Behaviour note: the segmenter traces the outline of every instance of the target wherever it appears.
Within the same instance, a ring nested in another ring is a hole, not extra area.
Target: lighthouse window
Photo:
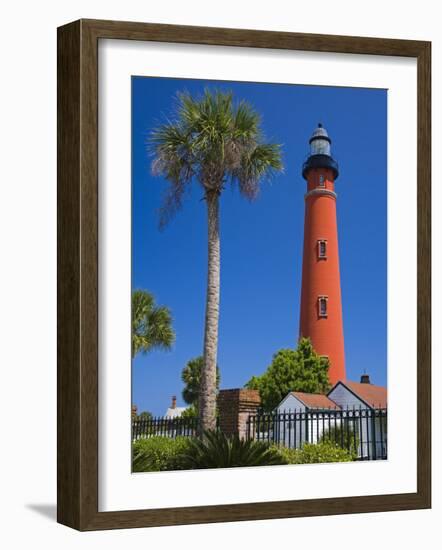
[[[323,259],[327,258],[327,241],[325,240],[318,240],[318,259]]]
[[[318,309],[319,317],[327,317],[327,304],[328,298],[325,296],[320,296],[318,299]]]
[[[325,178],[323,174],[322,173],[319,177],[319,185],[320,187],[324,187],[325,185]]]

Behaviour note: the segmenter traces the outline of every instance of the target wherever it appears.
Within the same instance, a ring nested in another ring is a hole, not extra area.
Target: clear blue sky
[[[144,143],[151,129],[171,113],[176,93],[183,90],[199,95],[207,87],[233,91],[235,98],[247,100],[262,114],[266,139],[283,144],[285,173],[276,177],[271,184],[264,184],[260,196],[253,204],[245,200],[236,191],[226,190],[221,198],[221,296],[218,364],[221,368],[221,388],[242,387],[251,376],[263,373],[275,352],[282,348],[295,347],[298,335],[303,233],[305,182],[301,175],[301,166],[308,152],[308,140],[318,122],[322,122],[332,138],[332,153],[340,166],[340,175],[336,183],[338,198],[338,223],[347,377],[357,381],[364,369],[376,384],[386,385],[387,261],[387,91],[383,90],[137,77],[132,78],[132,219],[133,227],[132,260],[132,286],[152,291],[158,303],[171,308],[176,334],[176,344],[171,352],[156,352],[135,357],[132,368],[132,400],[139,408],[162,416],[175,393],[182,406],[180,372],[188,360],[202,353],[207,261],[207,236],[205,202],[201,202],[203,193],[196,182],[179,213],[163,231],[158,230],[158,211],[166,182],[152,175]]]

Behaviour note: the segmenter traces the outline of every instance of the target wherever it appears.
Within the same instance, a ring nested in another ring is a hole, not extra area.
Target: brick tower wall
[[[305,197],[305,215],[302,284],[300,322],[300,336],[309,337],[316,352],[329,358],[330,365],[329,378],[332,385],[340,380],[345,380],[345,360],[340,278],[337,222],[336,207],[336,197],[334,190],[333,171],[326,169],[318,168],[309,171],[307,177],[307,193]],[[327,296],[327,314],[324,318],[319,315],[318,300],[320,296]],[[327,244],[326,258],[318,258],[318,240],[325,240]],[[325,185],[321,188],[318,183],[320,175],[325,181]]]

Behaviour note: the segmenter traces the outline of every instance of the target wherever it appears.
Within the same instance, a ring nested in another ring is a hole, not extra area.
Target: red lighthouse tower
[[[310,154],[303,166],[302,175],[307,181],[307,191],[305,195],[305,215],[302,284],[300,320],[300,336],[309,337],[316,352],[320,355],[327,356],[330,362],[329,377],[331,384],[346,379],[340,280],[336,207],[335,181],[339,174],[337,162],[331,156],[331,140],[322,124],[318,124],[310,139]]]

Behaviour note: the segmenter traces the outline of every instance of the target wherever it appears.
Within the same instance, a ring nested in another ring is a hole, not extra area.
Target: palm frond
[[[237,105],[234,120],[233,138],[238,139],[252,139],[256,142],[261,136],[261,129],[260,131],[261,118],[260,114],[256,111],[253,108],[249,103],[243,100]]]
[[[173,320],[169,308],[162,306],[156,306],[154,298],[152,294],[146,291],[140,290],[135,290],[132,295],[132,355],[135,356],[138,352],[146,353],[156,348],[169,350],[175,341],[175,334],[172,327]]]
[[[241,439],[237,436],[228,437],[222,431],[206,431],[201,439],[192,439],[184,453],[182,460],[182,468],[187,469],[220,468],[273,465],[286,464],[285,460],[276,449],[270,447],[263,442],[252,440],[247,440]]]
[[[238,168],[233,171],[233,176],[238,181],[240,192],[247,198],[252,200],[256,197],[259,191],[260,182],[265,179],[270,180],[276,172],[283,170],[281,154],[281,145],[270,143],[260,143],[249,150],[245,151]]]
[[[207,89],[202,96],[196,97],[185,91],[177,94],[174,114],[166,123],[152,130],[148,143],[150,152],[153,156],[152,171],[155,175],[162,176],[169,184],[160,213],[160,224],[162,228],[181,207],[186,188],[194,178],[199,181],[205,191],[216,191],[220,193],[227,181],[237,182],[241,193],[249,199],[255,198],[258,194],[260,181],[269,178],[276,172],[282,170],[281,145],[266,143],[261,128],[261,116],[246,100],[234,104],[233,93]]]
[[[194,174],[194,162],[192,156],[192,142],[189,137],[180,125],[175,125],[171,123],[167,123],[153,130],[148,141],[148,149],[153,156],[151,167],[153,175],[162,176],[169,182],[169,186],[165,194],[163,205],[160,210],[160,227],[164,227],[172,216],[181,208],[183,196],[187,186],[191,181]]]

